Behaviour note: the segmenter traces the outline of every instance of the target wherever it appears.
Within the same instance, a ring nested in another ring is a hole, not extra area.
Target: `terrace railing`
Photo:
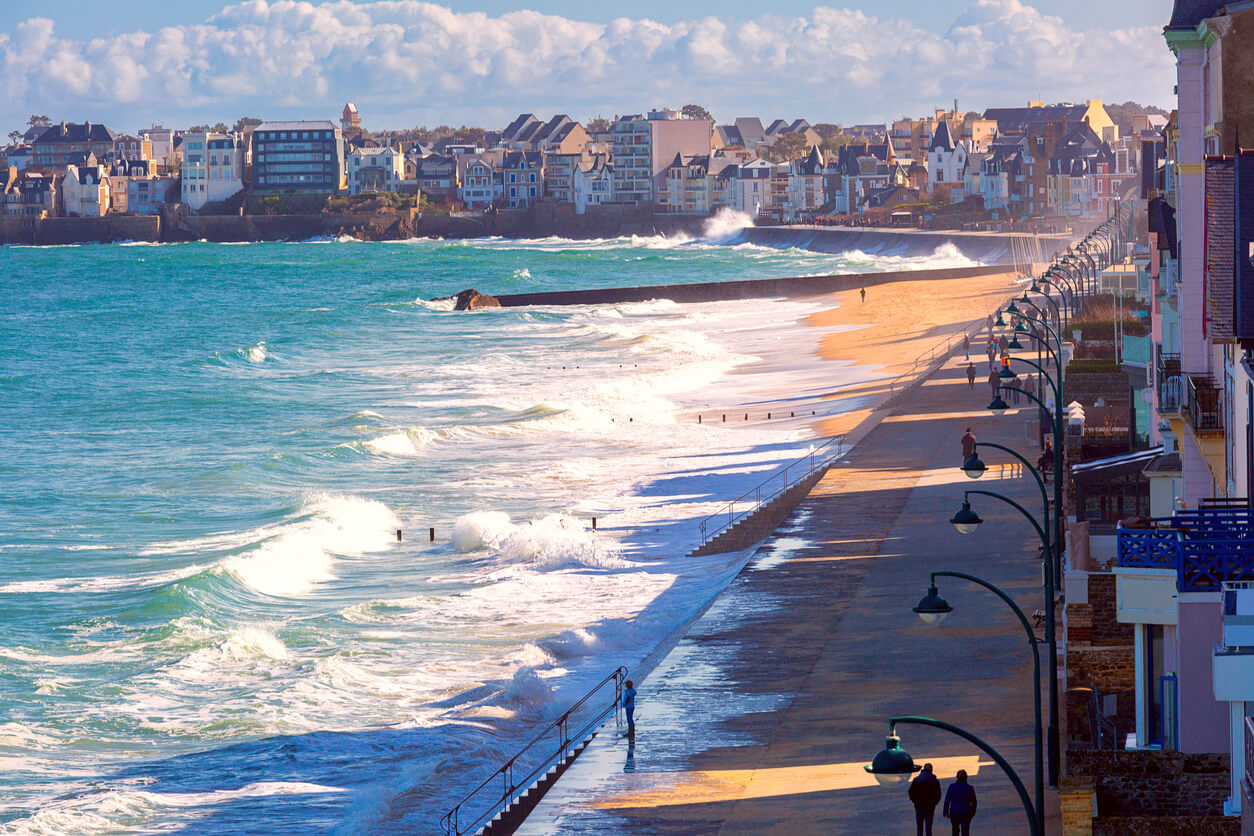
[[[1176,570],[1178,590],[1182,592],[1218,590],[1224,583],[1254,581],[1254,527],[1250,509],[1221,509],[1217,508],[1180,512],[1171,518],[1159,520],[1160,528],[1119,528],[1117,535],[1117,564],[1122,567],[1172,569]]]
[[[1167,353],[1159,352],[1157,366],[1157,382],[1156,389],[1158,396],[1158,407],[1160,413],[1177,413],[1181,410],[1185,395],[1184,380],[1181,372],[1180,357],[1179,353]]]
[[[1222,431],[1224,427],[1223,404],[1223,392],[1208,375],[1187,375],[1188,400],[1187,405],[1187,412],[1190,423],[1195,431]]]

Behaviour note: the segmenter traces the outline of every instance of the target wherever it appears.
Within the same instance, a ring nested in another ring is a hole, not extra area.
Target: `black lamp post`
[[[936,583],[936,577],[950,577],[967,580],[991,591],[1010,607],[1024,628],[1033,655],[1034,737],[1034,773],[1035,809],[1038,827],[1044,829],[1044,807],[1043,758],[1040,661],[1039,641],[1034,629],[1017,603],[998,587],[980,577],[956,571],[938,571],[931,574],[927,593],[912,610],[928,625],[938,625],[953,609],[939,593]]]
[[[973,533],[984,520],[970,507],[969,495],[985,495],[999,500],[1015,508],[1029,521],[1037,533],[1042,545],[1044,554],[1044,595],[1046,607],[1045,639],[1049,652],[1049,668],[1050,692],[1048,746],[1049,783],[1051,787],[1057,785],[1060,765],[1060,754],[1057,676],[1057,645],[1055,639],[1055,626],[1054,609],[1055,587],[1054,560],[1049,538],[1044,529],[1033,515],[1020,504],[1005,496],[991,491],[969,490],[964,492],[963,505],[950,521],[959,532],[965,534]]]
[[[1003,756],[977,736],[957,726],[931,718],[915,716],[898,716],[890,718],[890,730],[887,744],[864,769],[875,777],[884,786],[898,786],[907,781],[916,769],[913,758],[901,748],[895,728],[897,723],[924,725],[948,731],[970,742],[987,754],[1004,770],[1018,794],[1028,816],[1030,836],[1044,836],[1038,824],[1039,816],[1020,778]]]

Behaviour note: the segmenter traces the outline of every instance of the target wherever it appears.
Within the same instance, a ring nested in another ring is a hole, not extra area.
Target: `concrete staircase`
[[[480,836],[511,836],[523,822],[557,780],[592,741],[596,735],[595,730],[581,741],[573,745],[565,758],[556,762],[549,770],[514,799],[479,831]]]
[[[702,556],[737,551],[748,548],[764,539],[785,520],[827,471],[827,466],[820,468],[781,493],[773,499],[692,551],[688,556]]]

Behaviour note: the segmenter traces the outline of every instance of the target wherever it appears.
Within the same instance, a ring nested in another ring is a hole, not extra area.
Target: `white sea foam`
[[[227,559],[221,564],[223,569],[256,591],[275,596],[299,595],[310,591],[316,584],[334,579],[335,555],[357,555],[387,549],[394,541],[394,532],[400,521],[384,503],[353,496],[319,495],[306,501],[302,510],[302,519],[285,527],[274,537],[262,543],[253,551]]]

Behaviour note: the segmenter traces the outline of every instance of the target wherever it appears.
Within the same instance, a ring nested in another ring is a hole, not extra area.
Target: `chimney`
[[[91,125],[90,121],[84,121],[84,132],[85,136],[89,136],[91,131]]]

